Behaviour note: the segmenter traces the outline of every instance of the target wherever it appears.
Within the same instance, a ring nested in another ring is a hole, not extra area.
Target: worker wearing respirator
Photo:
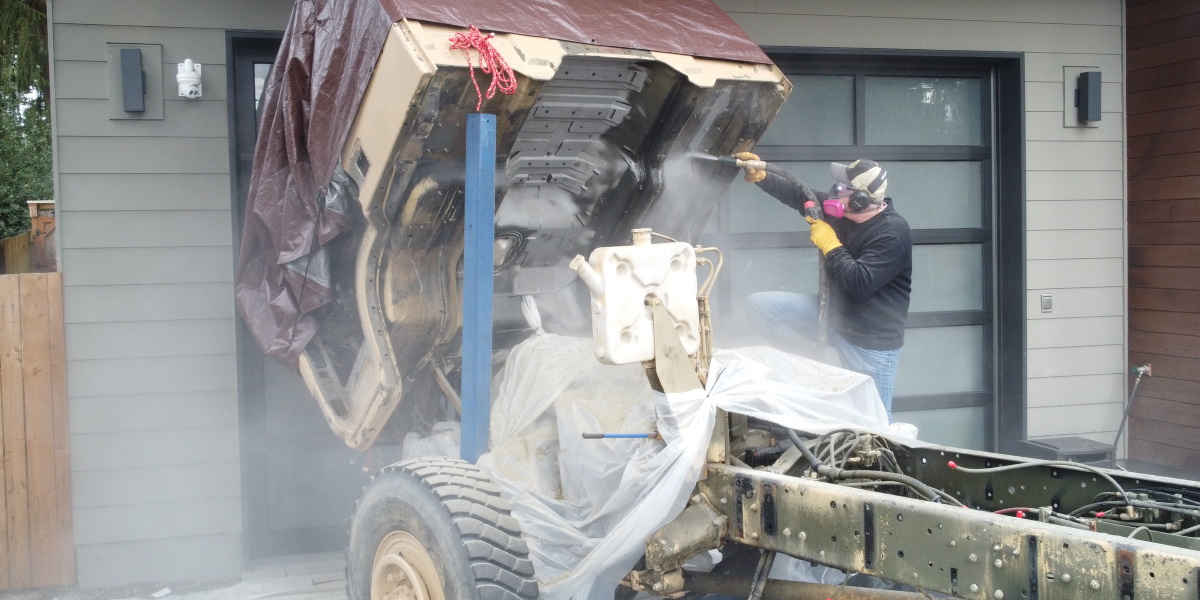
[[[830,345],[837,349],[844,367],[872,377],[891,421],[892,390],[910,301],[912,261],[912,245],[909,225],[886,196],[887,172],[874,161],[858,160],[849,164],[831,163],[831,172],[836,182],[828,194],[814,194],[824,203],[826,220],[806,219],[810,225],[810,238],[823,255],[829,293]],[[810,342],[816,340],[819,314],[816,296],[791,292],[771,291],[751,294],[746,302],[748,316],[774,344],[794,347],[799,337]],[[745,178],[785,204],[804,212],[802,191],[784,177],[758,169],[746,168]],[[752,153],[741,153],[736,158],[758,160]]]

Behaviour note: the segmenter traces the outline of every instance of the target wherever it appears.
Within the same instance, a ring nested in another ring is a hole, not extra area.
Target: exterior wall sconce
[[[1080,123],[1096,122],[1101,120],[1101,71],[1086,71],[1079,74],[1075,93],[1076,97],[1077,118]]]

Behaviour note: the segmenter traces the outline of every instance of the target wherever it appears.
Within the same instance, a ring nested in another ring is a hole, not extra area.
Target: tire
[[[519,527],[499,489],[486,474],[470,463],[448,458],[424,458],[393,464],[379,471],[365,487],[353,516],[347,552],[347,593],[350,600],[527,600],[539,597],[526,542],[521,537]]]

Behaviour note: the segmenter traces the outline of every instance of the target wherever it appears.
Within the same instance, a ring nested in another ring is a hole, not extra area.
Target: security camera
[[[202,65],[194,62],[190,59],[185,59],[183,63],[178,63],[178,72],[176,76],[178,87],[178,95],[183,97],[194,99],[202,97],[203,92],[202,90],[201,69]]]

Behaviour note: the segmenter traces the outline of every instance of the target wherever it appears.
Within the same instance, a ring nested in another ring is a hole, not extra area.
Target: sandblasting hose
[[[720,164],[726,165],[741,169],[753,169],[765,171],[781,177],[797,187],[802,193],[806,201],[810,201],[817,202],[816,196],[809,187],[802,182],[792,173],[771,163],[760,160],[747,160],[741,159],[731,156],[722,156],[717,158]]]

